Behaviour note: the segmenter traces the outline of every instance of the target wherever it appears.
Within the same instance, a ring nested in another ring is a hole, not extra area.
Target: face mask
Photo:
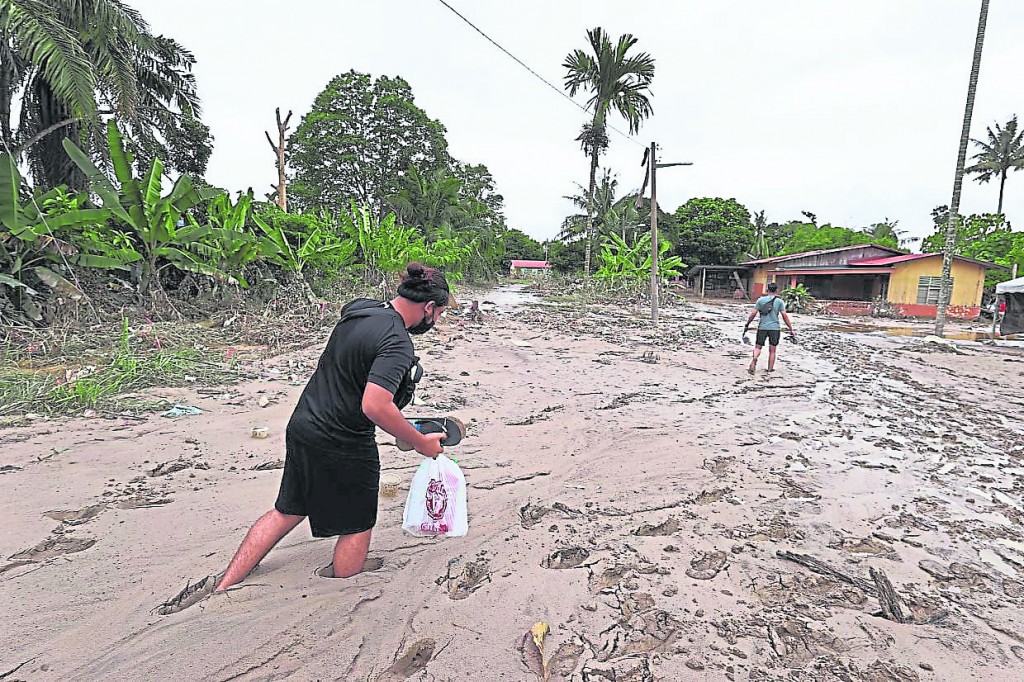
[[[418,335],[426,333],[433,328],[435,323],[432,318],[434,312],[428,313],[424,310],[424,315],[422,320],[414,326],[407,328],[407,331],[411,334]]]

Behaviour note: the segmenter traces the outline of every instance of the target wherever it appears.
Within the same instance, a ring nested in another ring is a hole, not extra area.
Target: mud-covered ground
[[[156,392],[204,410],[181,418],[40,420],[0,432],[1,602],[0,671],[7,679],[319,679],[530,680],[541,671],[537,653],[522,637],[539,620],[551,626],[544,645],[551,680],[1017,680],[1024,665],[1024,354],[1019,348],[934,344],[918,338],[829,331],[836,321],[795,317],[802,343],[783,345],[775,375],[745,373],[750,351],[739,339],[744,310],[732,304],[670,306],[654,331],[640,308],[539,304],[504,289],[488,296],[482,323],[453,316],[443,333],[424,338],[419,350],[427,372],[415,414],[456,414],[470,421],[470,438],[447,453],[459,460],[469,483],[470,535],[462,539],[422,540],[401,534],[402,496],[382,499],[367,572],[344,582],[314,575],[330,559],[331,541],[312,540],[305,525],[285,539],[241,587],[209,598],[185,586],[221,570],[250,523],[273,504],[282,464],[284,424],[325,340],[257,367],[261,379],[236,386]],[[382,436],[382,467],[401,476],[404,494],[419,457],[398,451]],[[269,425],[270,439],[250,438],[257,425]],[[896,600],[885,599],[885,575]]]

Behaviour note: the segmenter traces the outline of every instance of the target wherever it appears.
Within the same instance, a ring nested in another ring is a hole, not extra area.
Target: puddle
[[[842,323],[825,326],[823,330],[844,333],[877,334],[892,337],[912,337],[921,338],[934,335],[933,329],[925,327],[881,327],[872,325],[856,323]],[[984,331],[965,331],[947,332],[942,337],[951,340],[974,342],[986,341],[991,339],[991,330]],[[1024,335],[1010,335],[999,338],[1002,341],[1024,341]]]
[[[489,307],[512,308],[519,306],[533,304],[538,304],[543,303],[536,294],[526,290],[526,285],[517,284],[499,287],[482,297],[481,304],[481,308],[485,309]]]

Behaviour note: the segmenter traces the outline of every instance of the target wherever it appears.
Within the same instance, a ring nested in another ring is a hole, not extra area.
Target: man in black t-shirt
[[[346,305],[315,371],[300,397],[286,430],[286,460],[275,508],[265,514],[252,526],[215,589],[222,590],[243,580],[276,543],[308,516],[313,537],[339,536],[327,577],[349,577],[360,572],[368,551],[372,529],[376,522],[380,467],[375,438],[375,426],[410,444],[424,456],[437,457],[444,434],[422,434],[406,421],[400,411],[409,395],[410,374],[417,366],[410,335],[429,332],[449,302],[449,286],[440,272],[411,262],[398,289],[398,296],[387,304],[362,298]]]

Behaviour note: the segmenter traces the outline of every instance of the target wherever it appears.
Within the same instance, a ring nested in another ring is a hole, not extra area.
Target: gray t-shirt
[[[758,329],[763,330],[781,330],[780,321],[780,314],[786,311],[785,303],[782,298],[775,295],[767,295],[761,297],[755,302],[754,306],[760,315]]]

